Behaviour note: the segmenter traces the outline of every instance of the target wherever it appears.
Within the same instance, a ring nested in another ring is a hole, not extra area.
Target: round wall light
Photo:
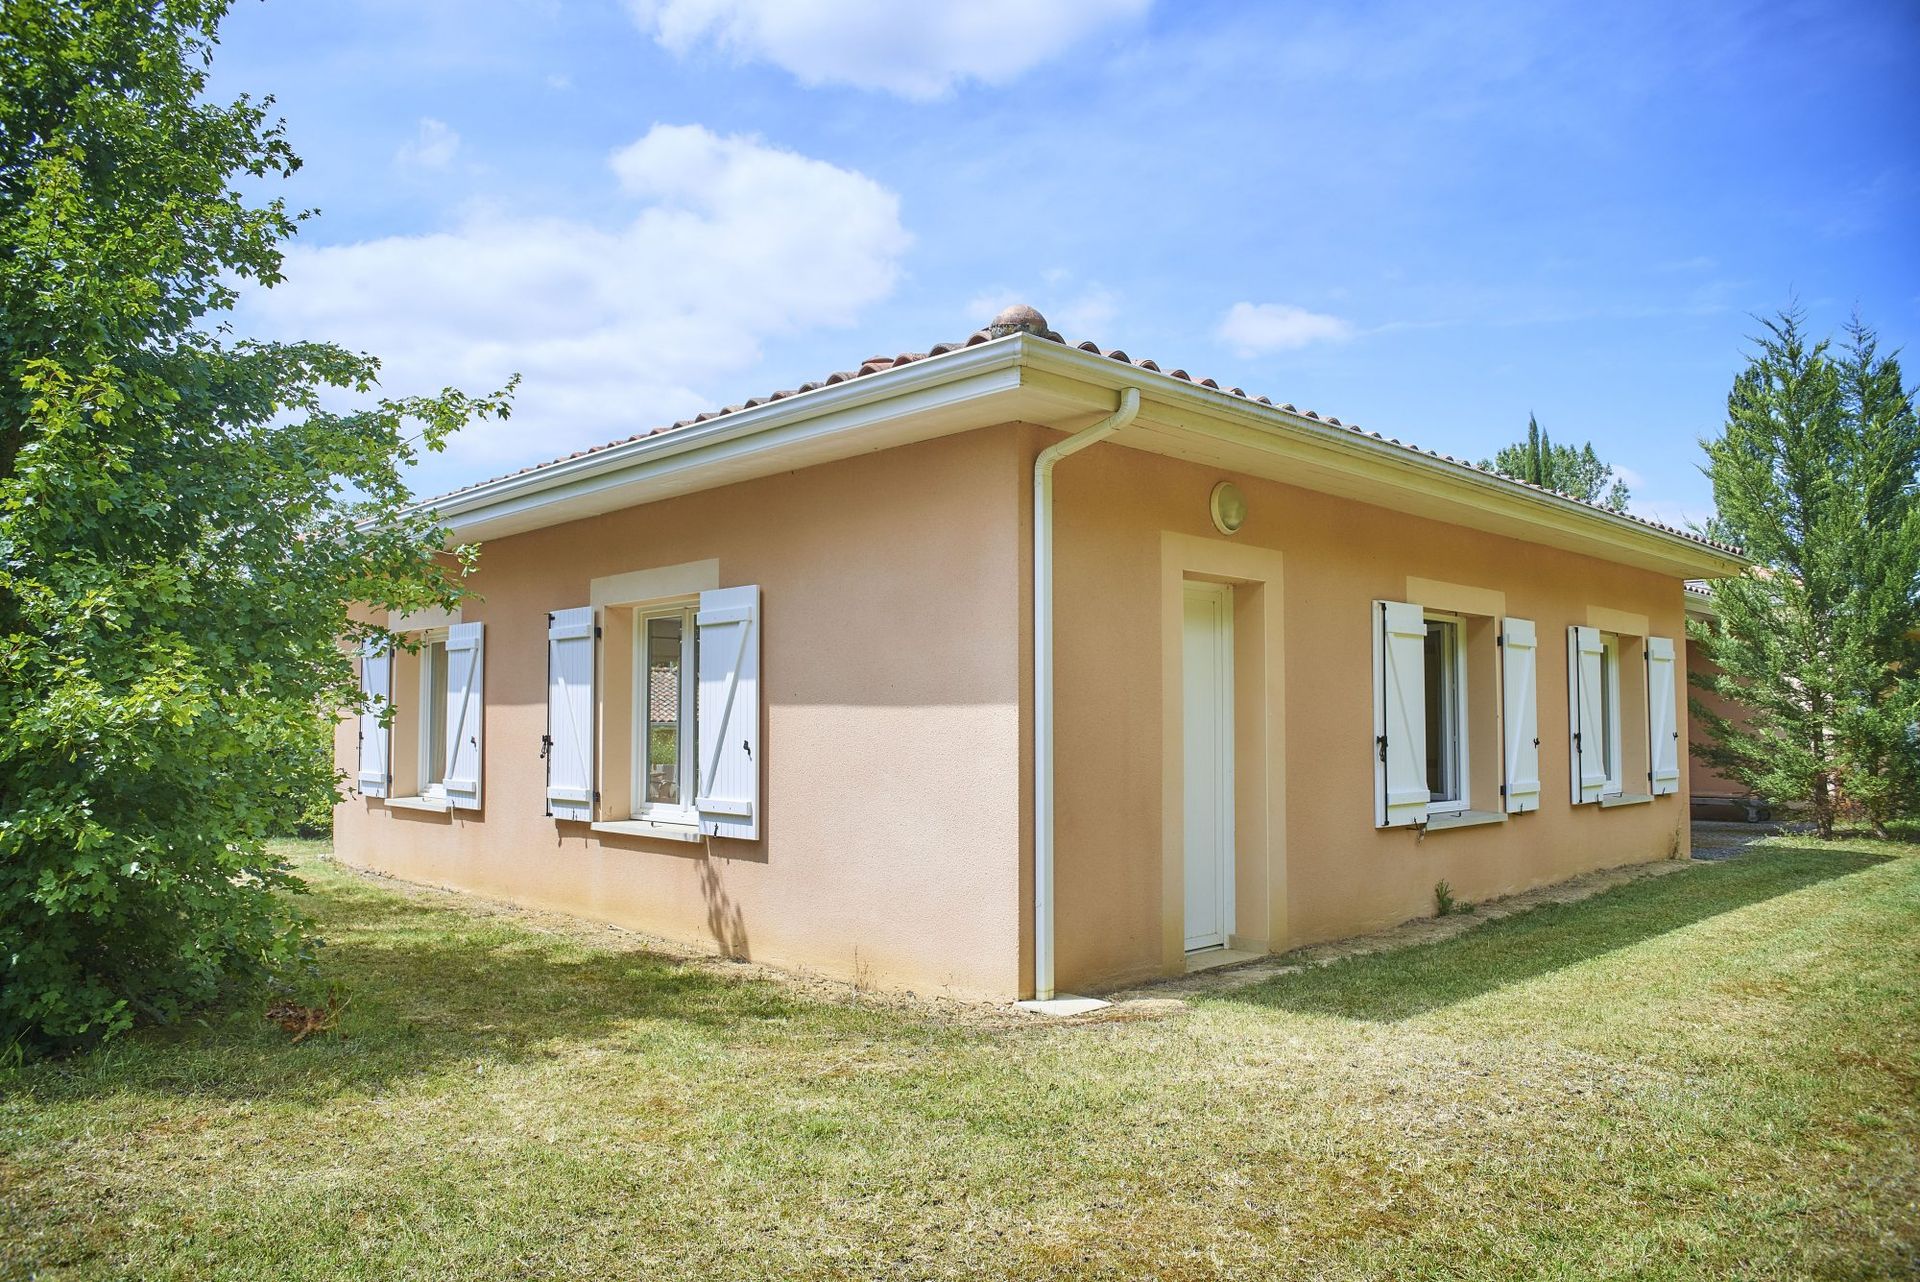
[[[1213,488],[1210,499],[1210,510],[1213,523],[1222,534],[1233,535],[1243,526],[1247,513],[1247,503],[1241,491],[1232,482],[1222,481]]]

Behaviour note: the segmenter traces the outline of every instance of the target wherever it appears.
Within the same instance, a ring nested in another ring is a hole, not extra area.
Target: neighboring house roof
[[[671,725],[677,721],[678,716],[681,682],[681,675],[677,669],[668,667],[656,667],[649,670],[649,723],[656,726]]]
[[[549,487],[566,489],[567,480],[672,444],[672,439],[763,419],[771,412],[817,408],[822,417],[859,392],[858,402],[867,406],[896,389],[904,403],[939,381],[937,372],[951,369],[957,382],[986,364],[1032,365],[1050,348],[1124,366],[1128,384],[1158,384],[1162,399],[1200,390],[1258,407],[1269,426],[1330,428],[1394,454],[1421,470],[1470,473],[1493,486],[1546,499],[1550,507],[1586,511],[1688,544],[1709,555],[1684,572],[1701,576],[1735,572],[1743,560],[1738,549],[1686,531],[1490,472],[1469,461],[1417,447],[1340,420],[1230,386],[1087,341],[1071,346],[1032,307],[1008,307],[989,325],[956,342],[935,344],[926,351],[872,356],[855,367],[791,389],[783,389],[449,492],[419,505],[439,512],[455,527],[485,527],[489,536],[550,523],[546,520],[527,521],[516,506],[508,525],[482,516],[506,516],[501,500]],[[716,468],[712,484],[726,484],[743,476]],[[911,432],[868,449],[921,438]],[[1007,391],[1004,380],[982,391]],[[957,428],[943,426],[924,435],[944,434]],[[576,514],[555,513],[553,520],[575,519]],[[983,359],[989,352],[1006,359],[990,363]],[[933,404],[945,409],[951,403],[932,397]],[[706,487],[682,485],[674,492]],[[650,494],[629,501],[649,501]]]
[[[1687,615],[1710,621],[1718,620],[1719,615],[1707,583],[1703,580],[1689,580],[1684,585],[1684,602]]]

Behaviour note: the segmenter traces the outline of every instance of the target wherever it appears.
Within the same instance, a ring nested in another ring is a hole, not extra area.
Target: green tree
[[[405,467],[473,416],[506,412],[504,397],[375,398],[376,360],[324,344],[233,341],[221,321],[242,285],[271,286],[280,279],[281,246],[304,218],[275,200],[252,205],[236,187],[291,174],[299,165],[267,100],[208,101],[207,69],[227,0],[7,0],[0,8],[0,1052],[33,1054],[87,1043],[144,1019],[168,1020],[232,980],[295,960],[303,944],[288,877],[263,844],[290,800],[317,804],[337,788],[328,723],[359,700],[349,649],[369,628],[348,622],[350,602],[405,609],[458,600],[463,564],[438,555],[441,538],[429,517],[410,511]]]
[[[1492,460],[1482,460],[1479,467],[1621,512],[1625,512],[1630,495],[1625,483],[1614,475],[1614,469],[1600,459],[1590,442],[1578,448],[1553,444],[1530,413],[1527,439],[1499,450]]]
[[[1752,709],[1744,726],[1715,715],[1695,701],[1694,713],[1710,731],[1711,745],[1701,754],[1763,796],[1805,808],[1824,836],[1852,810],[1884,834],[1887,818],[1920,804],[1920,428],[1896,358],[1880,355],[1873,332],[1855,321],[1843,352],[1809,339],[1797,309],[1768,320],[1730,394],[1725,429],[1718,439],[1704,442],[1717,510],[1715,528],[1743,545],[1756,564],[1750,573],[1712,585],[1719,625],[1694,631],[1722,674],[1694,681]]]

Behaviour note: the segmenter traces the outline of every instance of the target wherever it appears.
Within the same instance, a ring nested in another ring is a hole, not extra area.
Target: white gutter
[[[896,368],[798,392],[686,426],[640,436],[421,501],[409,511],[432,511],[459,541],[502,536],[491,527],[506,522],[512,534],[643,501],[621,494],[623,487],[673,474],[712,473],[717,463],[738,461],[807,442],[866,435],[880,420],[898,421],[952,408],[973,399],[1018,391],[1024,349],[1017,340],[978,344]],[[1008,414],[985,417],[977,426],[1017,417]]]
[[[1118,409],[1099,422],[1042,450],[1034,463],[1033,567],[1034,767],[1034,1001],[1048,1001],[1054,997],[1054,933],[1053,910],[1054,852],[1054,767],[1053,576],[1053,469],[1059,461],[1094,444],[1127,426],[1139,412],[1139,389],[1130,386],[1121,390]]]
[[[1289,438],[1323,448],[1328,464],[1342,459],[1383,464],[1431,493],[1433,481],[1448,483],[1450,500],[1486,514],[1508,513],[1537,525],[1549,522],[1592,539],[1604,532],[1666,551],[1679,550],[1697,563],[1660,571],[1683,578],[1739,574],[1749,560],[1742,554],[1658,524],[1514,481],[1458,460],[1246,396],[1135,367],[1098,354],[1043,340],[1032,340],[1026,366],[1111,389],[1147,377],[1157,419],[1163,406],[1184,404],[1210,411],[1223,422],[1190,424],[1197,430],[1216,437],[1230,423],[1252,428],[1259,436]],[[1589,555],[1622,562],[1616,547],[1582,549]],[[1385,495],[1360,501],[1389,505]],[[1542,541],[1529,535],[1515,534],[1526,541]],[[1405,488],[1408,481],[1396,480],[1388,483]]]
[[[1149,388],[1155,416],[1188,407],[1206,417],[1185,423],[1191,429],[1260,449],[1278,446],[1352,476],[1377,476],[1379,495],[1360,500],[1390,506],[1394,491],[1416,487],[1470,512],[1578,535],[1594,544],[1574,550],[1687,578],[1736,574],[1748,563],[1738,554],[1680,533],[1481,472],[1471,466],[1278,407],[1022,333],[767,402],[684,427],[639,438],[422,501],[413,510],[435,511],[456,541],[484,541],[663,497],[822,461],[833,442],[843,441],[848,454],[902,442],[874,432],[875,426],[978,406],[976,419],[946,430],[1014,421],[1045,422],[1067,409],[1051,383],[1044,402],[1021,404],[1030,372],[1067,379],[1109,396],[1130,385]],[[1507,529],[1507,536],[1564,547],[1527,529]],[[1676,563],[1654,568],[1639,553]],[[1473,520],[1441,514],[1439,518],[1477,528]]]

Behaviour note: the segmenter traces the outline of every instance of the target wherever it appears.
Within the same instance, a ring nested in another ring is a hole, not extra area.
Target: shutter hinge
[[[551,736],[544,733],[541,737],[541,743],[540,756],[543,760],[548,757],[552,744]]]
[[[1507,795],[1507,785],[1501,784],[1499,787],[1499,794],[1503,797]]]
[[[1504,646],[1504,633],[1496,634],[1496,645],[1502,647]]]
[[[1376,741],[1378,746],[1378,754],[1379,760],[1384,764],[1387,760],[1387,737],[1384,733],[1376,737]]]
[[[598,804],[602,798],[599,790],[594,790],[593,797],[595,803]]]
[[[602,636],[602,629],[600,625],[596,624],[594,628],[594,635],[595,639],[600,639]]]

